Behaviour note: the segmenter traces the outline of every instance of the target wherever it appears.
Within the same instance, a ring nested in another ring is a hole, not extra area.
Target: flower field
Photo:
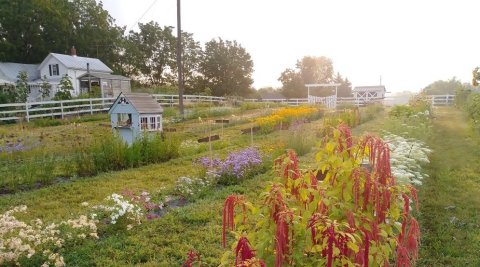
[[[471,182],[463,190],[465,201],[455,198],[455,191],[446,199],[431,196],[453,188],[439,183],[444,179],[451,183],[458,172],[451,168],[463,169],[464,181],[473,181],[475,172],[464,168],[461,163],[444,163],[444,155],[452,143],[439,141],[432,137],[455,131],[441,119],[452,114],[452,110],[426,110],[417,104],[413,112],[382,110],[375,106],[332,113],[309,106],[295,108],[277,107],[267,109],[263,106],[214,111],[180,122],[173,120],[166,126],[177,128],[164,140],[175,140],[175,155],[162,159],[169,150],[163,148],[137,155],[139,164],[120,153],[129,149],[112,149],[117,143],[99,142],[111,134],[105,120],[50,126],[26,125],[24,132],[15,125],[0,126],[0,136],[9,150],[0,152],[3,171],[8,179],[0,183],[5,190],[0,196],[0,265],[44,266],[293,266],[476,266],[479,260],[475,256],[475,238],[480,232],[475,225],[474,207],[480,200],[473,192],[479,188]],[[63,145],[72,139],[82,144],[84,154],[73,153]],[[476,144],[468,146],[456,142],[454,153],[473,153]],[[197,139],[217,133],[221,139],[210,143],[197,143]],[[44,155],[52,156],[52,161],[35,166],[24,163],[41,159],[48,160]],[[240,130],[257,126],[264,129],[254,133],[242,134]],[[230,124],[213,124],[212,118],[230,119]],[[45,168],[44,175],[52,175],[41,180],[34,177]],[[13,167],[31,169],[20,176]],[[102,158],[89,156],[93,148]],[[95,170],[83,176],[79,170]],[[464,257],[456,246],[465,247]],[[143,145],[162,147],[159,140],[157,144]],[[455,174],[445,175],[446,168]],[[471,140],[480,140],[474,133]]]

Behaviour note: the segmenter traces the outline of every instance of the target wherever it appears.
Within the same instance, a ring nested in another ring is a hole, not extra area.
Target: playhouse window
[[[132,114],[122,113],[120,114],[118,114],[118,123],[117,123],[119,127],[131,127],[132,123]]]
[[[154,131],[155,130],[161,130],[161,116],[143,116],[145,117],[140,117],[141,127],[142,130]]]

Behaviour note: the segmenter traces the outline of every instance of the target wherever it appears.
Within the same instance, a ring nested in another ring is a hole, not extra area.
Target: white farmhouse
[[[100,96],[105,97],[112,97],[116,96],[121,92],[130,92],[131,90],[129,78],[119,75],[112,75],[113,71],[110,68],[97,58],[81,57],[76,55],[76,49],[72,47],[70,55],[51,53],[39,64],[0,63],[0,84],[15,84],[19,71],[27,71],[28,75],[29,94],[28,98],[28,102],[46,100],[52,98],[57,90],[61,79],[67,74],[73,84],[73,90],[72,95],[77,96],[83,93],[88,93],[92,87],[96,87],[100,89]],[[40,92],[40,87],[45,76],[47,80],[52,86],[51,95],[47,99],[43,99]]]

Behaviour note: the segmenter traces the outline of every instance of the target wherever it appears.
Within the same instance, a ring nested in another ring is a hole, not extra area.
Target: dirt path
[[[420,215],[422,231],[422,246],[418,266],[480,266],[480,133],[472,130],[461,111],[451,108],[445,108],[437,110],[431,135],[427,143],[434,151],[431,157],[431,164],[427,167],[430,177],[425,179],[419,191],[420,202],[421,206]]]

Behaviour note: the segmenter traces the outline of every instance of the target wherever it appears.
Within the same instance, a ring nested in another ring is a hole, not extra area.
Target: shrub
[[[467,99],[466,108],[467,112],[469,116],[476,125],[480,122],[480,94],[476,93],[473,94],[470,94]]]
[[[406,105],[396,105],[392,107],[392,109],[388,112],[389,116],[397,118],[407,118],[414,114],[415,112],[415,111],[412,106]]]
[[[222,257],[222,264],[240,266],[255,262],[257,266],[385,266],[394,261],[399,266],[411,266],[418,256],[419,236],[419,225],[411,213],[410,203],[417,200],[416,191],[412,186],[398,185],[390,172],[389,147],[380,138],[373,136],[365,136],[357,140],[353,139],[347,126],[343,124],[329,133],[317,155],[317,172],[303,172],[299,169],[297,155],[292,150],[275,162],[278,178],[265,189],[258,206],[247,201],[243,196],[233,195],[226,198],[223,211],[223,244],[226,248],[226,239],[228,231],[232,231],[236,238],[236,245]],[[234,216],[236,207],[243,212]],[[361,162],[369,162],[366,168]]]
[[[293,131],[289,131],[287,135],[287,148],[292,149],[300,156],[304,155],[310,152],[312,149],[315,143],[314,139],[310,136],[303,134],[302,130],[300,129]]]
[[[360,118],[361,123],[363,123],[371,120],[375,118],[378,114],[384,110],[384,109],[383,105],[379,104],[370,104],[360,110],[361,115],[360,116],[361,120]]]

